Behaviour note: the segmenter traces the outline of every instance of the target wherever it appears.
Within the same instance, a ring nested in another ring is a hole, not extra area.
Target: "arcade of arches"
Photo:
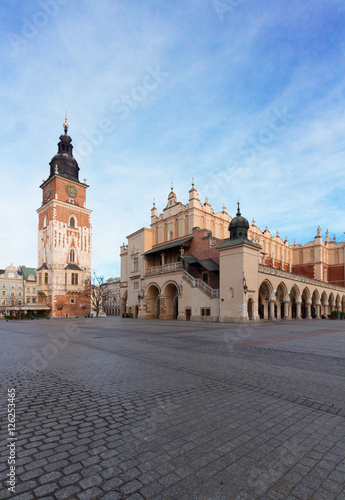
[[[345,312],[345,293],[340,293],[335,291],[323,290],[311,284],[306,284],[302,283],[298,285],[296,283],[288,284],[282,280],[274,290],[272,282],[266,277],[262,282],[259,288],[258,301],[258,308],[259,318],[263,320],[298,319],[310,319],[314,318],[319,319],[323,316],[328,316],[335,310],[339,312]]]
[[[258,293],[253,296],[246,297],[248,321],[269,320],[320,319],[324,316],[328,316],[334,311],[345,312],[345,289],[333,286],[332,289],[325,289],[324,284],[310,279],[303,279],[297,283],[290,279],[281,279],[276,276],[268,277],[260,275]],[[125,311],[136,318],[140,317],[148,319],[162,319],[169,320],[182,318],[188,319],[188,305],[185,301],[182,291],[175,281],[168,281],[161,286],[156,282],[148,283],[138,304],[133,308],[127,306],[127,290],[123,293],[121,301],[121,312]],[[187,313],[184,317],[179,312],[179,308]],[[214,318],[206,318],[212,321],[218,321]]]
[[[169,282],[164,285],[162,289],[160,287],[157,283],[151,283],[147,285],[144,295],[141,299],[141,304],[137,305],[132,312],[132,308],[126,308],[127,296],[127,290],[123,295],[121,301],[122,311],[126,311],[134,317],[138,317],[141,316],[147,319],[163,319],[168,320],[177,319],[178,315],[179,286],[174,282]]]

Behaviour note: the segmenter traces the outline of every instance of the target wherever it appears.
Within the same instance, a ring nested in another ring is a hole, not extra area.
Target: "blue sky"
[[[345,152],[344,147],[345,99],[345,4],[335,0],[276,0],[179,0],[173,1],[135,0],[44,0],[27,2],[3,0],[0,7],[1,58],[0,93],[2,107],[1,136],[0,268],[9,264],[35,266],[37,261],[37,210],[41,201],[40,183],[49,175],[49,162],[56,152],[66,107],[75,156],[80,166],[80,178],[88,181],[87,205],[93,212],[93,270],[107,278],[120,275],[119,248],[128,234],[150,223],[150,210],[154,198],[159,212],[164,208],[172,181],[179,201],[186,202],[193,177],[203,203],[206,195],[216,213],[225,204],[230,215],[234,215],[238,196],[243,214],[264,231],[266,224],[273,235],[278,229],[281,236],[302,243],[313,239],[320,224],[323,237],[327,229],[340,241],[344,241],[344,223]]]

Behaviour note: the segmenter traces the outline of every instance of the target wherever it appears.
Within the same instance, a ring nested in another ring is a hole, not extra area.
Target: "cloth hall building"
[[[287,239],[283,240],[278,234],[272,235],[268,229],[261,231],[252,220],[251,226],[241,214],[238,204],[237,215],[233,218],[228,214],[224,205],[221,212],[215,213],[207,200],[202,205],[193,182],[189,195],[189,200],[185,205],[178,201],[172,187],[163,212],[159,215],[154,203],[151,212],[151,224],[129,235],[127,244],[123,244],[120,249],[121,263],[121,312],[141,318],[149,318],[235,322],[288,319],[319,318],[334,311],[345,312],[345,283],[344,279],[345,243],[330,239],[327,231],[324,241],[319,227],[314,239],[306,244],[290,244]]]

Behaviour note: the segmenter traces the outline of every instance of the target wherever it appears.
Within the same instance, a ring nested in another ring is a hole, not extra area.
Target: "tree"
[[[86,290],[85,292],[86,296],[90,298],[91,304],[91,308],[95,313],[97,318],[102,310],[102,285],[104,282],[104,276],[98,276],[94,270],[92,273],[92,278],[87,281],[86,286]]]

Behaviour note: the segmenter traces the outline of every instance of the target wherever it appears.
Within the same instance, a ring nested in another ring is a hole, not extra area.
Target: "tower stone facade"
[[[38,284],[37,288],[39,303],[43,303],[51,307],[51,317],[74,317],[90,315],[91,265],[91,225],[90,218],[91,210],[86,208],[86,178],[83,183],[79,181],[79,166],[73,155],[72,139],[68,134],[67,117],[64,124],[64,132],[61,136],[58,145],[58,152],[51,160],[49,177],[41,183],[42,195],[42,206],[37,210],[39,219],[38,228],[38,267],[37,272]]]

